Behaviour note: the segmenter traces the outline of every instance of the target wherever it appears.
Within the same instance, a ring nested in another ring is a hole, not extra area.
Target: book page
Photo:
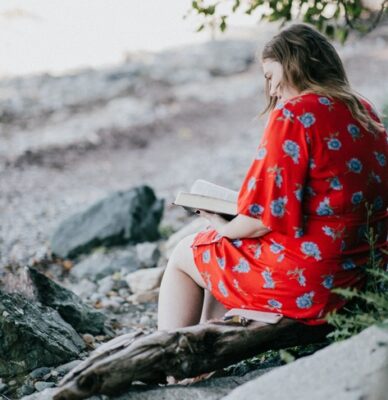
[[[226,188],[222,186],[214,184],[205,180],[199,179],[195,181],[190,190],[191,193],[195,194],[199,194],[220,199],[232,202],[237,203],[238,192],[231,189]]]

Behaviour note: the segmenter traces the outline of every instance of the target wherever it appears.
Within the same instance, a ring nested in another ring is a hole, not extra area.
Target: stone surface
[[[164,267],[158,267],[156,268],[151,268],[141,269],[132,273],[128,274],[125,278],[132,292],[136,294],[145,292],[150,291],[160,286],[161,281],[163,273],[165,269]]]
[[[210,379],[187,386],[183,385],[169,385],[164,387],[160,387],[151,385],[138,385],[134,386],[124,394],[120,396],[110,397],[111,400],[152,400],[156,399],[175,400],[200,400],[204,399],[209,400],[216,400],[220,399],[236,387],[267,372],[267,369],[253,371],[243,376],[212,377]],[[250,399],[255,400],[255,396]]]
[[[89,278],[95,281],[103,278],[116,272],[121,272],[126,273],[134,271],[139,267],[140,263],[136,255],[136,250],[132,248],[125,248],[127,249],[113,250],[107,253],[95,252],[87,257],[79,263],[75,264],[71,271],[71,275],[78,279]]]
[[[388,366],[388,325],[384,330],[374,326],[370,327],[359,334],[345,341],[335,343],[317,352],[310,356],[299,359],[289,364],[282,366],[267,374],[241,386],[230,393],[224,400],[251,400],[253,392],[255,400],[282,400],[287,399],[294,400],[324,400],[329,399],[344,400],[367,399],[382,399],[385,397],[369,397],[372,392],[376,390],[376,376],[387,370]],[[387,375],[381,376],[379,384],[385,383]],[[385,396],[387,392],[381,392]]]
[[[158,226],[163,213],[163,200],[157,199],[153,191],[149,186],[141,185],[125,191],[118,191],[92,205],[85,210],[77,213],[64,220],[56,229],[51,240],[51,249],[54,254],[63,258],[74,257],[79,254],[88,252],[97,246],[111,246],[127,244],[134,244],[146,241],[153,241],[159,239]]]
[[[58,311],[62,318],[72,326],[78,332],[82,333],[87,332],[95,334],[102,334],[107,332],[105,325],[107,318],[103,313],[82,302],[82,301],[76,294],[53,281],[40,272],[33,268],[29,268],[29,275],[36,289],[36,294],[38,299],[41,303]]]
[[[80,354],[85,347],[83,341],[74,329],[62,319],[58,312],[48,307],[37,304],[19,294],[8,294],[0,292],[0,376],[11,376],[30,371],[43,366],[55,366],[79,358]]]
[[[159,259],[161,255],[158,245],[158,243],[148,242],[144,242],[146,243],[141,243],[136,246],[137,257],[140,264],[140,268],[151,268],[156,266]]]

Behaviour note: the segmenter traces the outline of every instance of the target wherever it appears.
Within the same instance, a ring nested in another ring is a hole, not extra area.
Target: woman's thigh
[[[176,268],[184,272],[188,275],[202,288],[206,288],[206,285],[195,263],[193,253],[191,246],[196,235],[196,233],[187,236],[180,241],[176,246],[173,251],[169,259],[167,267],[170,268]]]

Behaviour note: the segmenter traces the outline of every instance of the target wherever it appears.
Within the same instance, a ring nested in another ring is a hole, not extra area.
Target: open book
[[[213,183],[200,179],[195,181],[190,190],[190,192],[179,191],[173,204],[181,206],[192,210],[201,209],[209,212],[213,212],[221,215],[227,219],[231,219],[237,215],[237,204],[238,192]]]
[[[282,314],[270,312],[266,312],[254,310],[234,308],[227,312],[224,316],[224,320],[231,319],[234,317],[240,317],[269,324],[275,324],[279,322],[283,318]]]

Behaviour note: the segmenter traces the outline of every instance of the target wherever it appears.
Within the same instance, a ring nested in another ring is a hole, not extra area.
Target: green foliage
[[[208,0],[192,1],[192,7],[189,12],[193,11],[198,15],[202,17],[204,21],[197,30],[202,30],[207,26],[212,27],[216,27],[223,32],[227,27],[228,14],[218,15],[217,12],[220,6],[229,5],[231,15],[241,9],[245,14],[251,15],[257,11],[259,20],[266,20],[270,22],[280,21],[282,25],[286,22],[295,19],[314,25],[317,29],[329,37],[343,43],[345,42],[350,30],[355,30],[363,34],[366,34],[375,28],[386,12],[388,7],[388,0],[381,0],[381,7],[378,13],[372,11],[363,4],[362,0],[242,0]]]
[[[367,265],[363,268],[366,275],[366,285],[362,290],[342,288],[336,288],[331,290],[349,300],[348,304],[340,310],[329,313],[326,317],[327,321],[337,328],[327,336],[337,341],[348,338],[358,333],[364,329],[374,324],[380,324],[388,319],[388,272],[384,264],[383,258],[383,253],[387,254],[385,250],[377,251],[376,244],[378,235],[374,234],[373,228],[369,228],[369,219],[372,214],[372,208],[368,208],[368,217],[366,239],[370,247],[370,256]]]

